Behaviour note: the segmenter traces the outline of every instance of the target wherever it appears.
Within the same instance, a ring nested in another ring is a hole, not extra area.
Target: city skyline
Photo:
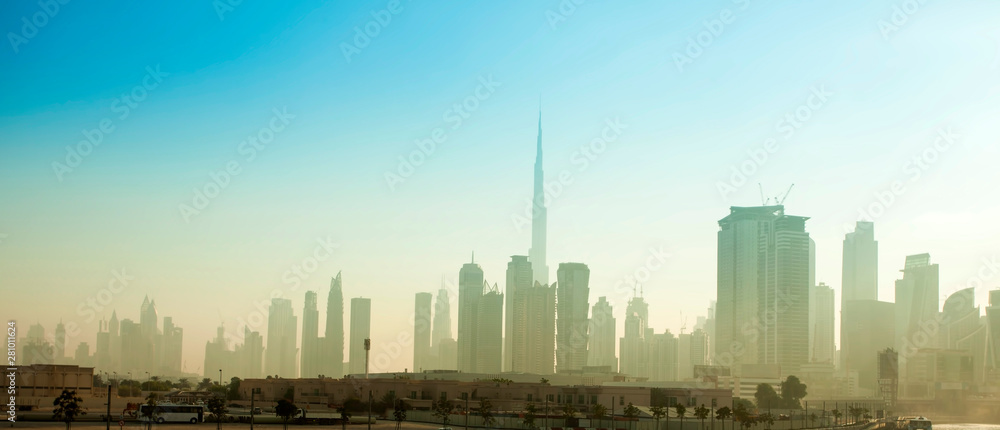
[[[124,41],[107,19],[68,6],[28,43],[0,51],[0,86],[11,100],[0,109],[0,183],[0,265],[9,319],[65,330],[64,356],[71,356],[82,341],[96,352],[102,324],[115,313],[149,336],[150,315],[134,313],[145,296],[183,332],[183,371],[203,374],[205,345],[216,339],[219,325],[241,345],[245,326],[268,342],[271,299],[288,300],[298,344],[306,334],[306,291],[317,293],[317,339],[339,330],[344,357],[355,342],[344,334],[353,316],[344,299],[370,297],[372,309],[373,352],[413,331],[414,293],[437,291],[443,274],[450,301],[450,338],[458,341],[461,312],[458,270],[473,251],[484,277],[511,301],[503,282],[510,256],[541,255],[551,283],[559,263],[578,262],[589,267],[589,306],[603,296],[616,313],[616,347],[627,326],[625,313],[636,282],[651,308],[646,326],[679,335],[688,318],[716,299],[717,222],[733,207],[755,207],[780,193],[791,213],[807,216],[809,237],[815,242],[815,280],[834,289],[835,341],[841,348],[845,236],[862,216],[875,222],[877,301],[893,302],[908,257],[927,253],[938,266],[938,304],[969,286],[981,313],[1000,278],[994,244],[1000,228],[988,215],[1000,209],[988,196],[997,149],[998,31],[985,18],[998,10],[996,5],[964,5],[937,16],[923,11],[887,39],[876,23],[891,7],[858,2],[855,9],[817,6],[822,24],[798,19],[806,6],[706,4],[676,6],[644,2],[626,7],[589,3],[552,24],[553,6],[519,2],[453,11],[407,4],[371,45],[346,61],[340,47],[371,19],[368,9],[339,6],[246,5],[222,18],[189,4],[154,14],[130,5]],[[725,7],[740,18],[679,72],[675,59]],[[341,323],[332,325],[322,299],[341,270],[348,274],[340,297]],[[68,171],[53,170],[53,163],[67,163],[67,147],[100,136],[101,144]],[[4,28],[19,32],[21,17],[36,13],[35,4],[14,5]],[[412,369],[412,347],[406,346],[384,366],[388,370]],[[105,46],[107,54],[95,55],[79,39],[84,21],[95,28],[93,46]],[[408,176],[399,167],[430,141],[435,145]],[[269,134],[274,138],[249,161],[244,140]],[[592,35],[606,21],[635,23],[619,34]],[[423,25],[454,17],[453,33],[421,32]],[[180,206],[195,207],[209,184],[222,189],[194,214]],[[122,97],[142,87],[143,101],[124,112]],[[71,60],[79,76],[50,79],[66,67],[52,58]],[[455,117],[454,105],[474,97],[477,109]],[[205,29],[196,40],[177,32],[188,26]],[[418,46],[435,46],[458,55],[427,53]],[[538,207],[539,182],[551,201]],[[221,180],[232,160],[241,171]],[[772,22],[793,23],[771,35]],[[101,132],[104,119],[112,121],[114,132]],[[811,119],[790,125],[800,111]],[[38,289],[54,296],[40,304]],[[166,27],[160,18],[185,24]]]

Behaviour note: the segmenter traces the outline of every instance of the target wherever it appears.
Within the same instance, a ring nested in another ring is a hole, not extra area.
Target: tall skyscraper
[[[160,372],[166,375],[179,375],[182,373],[183,355],[183,329],[174,325],[172,317],[163,317],[162,348],[162,364]]]
[[[532,266],[534,280],[543,285],[549,285],[548,279],[549,273],[546,258],[547,224],[547,211],[545,199],[542,144],[541,112],[539,110],[538,130],[536,156],[534,167],[534,187],[532,205],[532,241],[529,256]]]
[[[619,358],[619,372],[632,376],[647,376],[647,359],[646,336],[648,331],[648,305],[641,295],[636,297],[633,292],[633,298],[629,300],[625,313],[624,330],[623,336],[620,340]]]
[[[366,369],[366,353],[364,345],[365,339],[370,339],[371,317],[371,300],[367,298],[352,298],[351,303],[349,349],[349,362],[350,374],[364,374]]]
[[[320,349],[318,332],[319,328],[319,321],[317,293],[313,291],[307,291],[305,294],[305,300],[302,319],[302,332],[300,366],[301,378],[315,378],[323,372],[320,367],[323,357]]]
[[[60,320],[56,327],[55,333],[54,358],[55,363],[59,364],[65,361],[66,357],[66,334],[65,327],[61,320]]]
[[[588,362],[588,366],[609,366],[613,371],[618,368],[617,358],[615,354],[616,330],[616,320],[613,315],[613,308],[604,295],[593,306],[591,311]]]
[[[244,378],[261,378],[264,352],[264,344],[263,339],[260,333],[255,331],[252,332],[248,327],[244,327],[244,343],[236,348],[237,357],[237,362]]]
[[[416,293],[415,298],[414,332],[413,371],[418,372],[431,369],[431,353],[430,355],[431,335],[432,301],[433,297],[431,293]]]
[[[587,363],[587,355],[589,320],[588,316],[589,306],[589,283],[590,269],[583,263],[561,263],[557,271],[557,348],[556,355],[558,372],[573,371],[581,370]]]
[[[980,317],[980,308],[975,305],[975,289],[971,287],[956,292],[947,298],[943,305],[941,316],[941,339],[940,344],[942,348],[969,352],[972,360],[973,381],[978,382],[982,381],[986,378],[987,330],[986,319]]]
[[[485,281],[482,286],[483,294],[479,301],[476,345],[476,372],[499,374],[502,370],[502,348],[503,313],[504,297],[495,284],[492,288]]]
[[[431,350],[434,355],[438,355],[440,342],[445,339],[454,339],[452,330],[449,293],[442,279],[442,285],[438,292],[435,300],[432,331],[431,336]]]
[[[505,297],[506,307],[505,364],[505,370],[523,373],[552,374],[555,357],[556,305],[556,285],[544,285],[533,281],[532,265],[526,256],[512,256],[506,272],[507,280]]]
[[[906,359],[914,349],[940,347],[938,336],[937,320],[939,309],[939,272],[937,264],[930,264],[930,255],[925,253],[906,257],[902,278],[895,282],[895,311],[897,344],[895,349],[900,353],[901,374],[905,374]],[[935,328],[928,328],[931,323]]]
[[[835,348],[834,340],[835,324],[835,291],[824,283],[812,287],[813,292],[810,304],[813,323],[810,328],[810,336],[813,340],[810,353],[811,361],[819,363],[826,362],[833,364],[833,360]]]
[[[480,307],[480,301],[483,295],[484,276],[482,268],[474,262],[474,254],[472,261],[463,265],[459,274],[459,293],[457,355],[457,366],[459,371],[472,373],[476,372],[478,324],[479,319],[477,315]]]
[[[987,339],[985,363],[985,369],[993,374],[1000,375],[1000,290],[993,290],[989,292],[989,305],[985,311],[986,335]]]
[[[842,337],[849,343],[842,345],[842,370],[848,374],[856,371],[858,387],[866,392],[858,394],[874,395],[877,391],[878,385],[878,353],[892,347],[895,343],[895,311],[896,307],[893,303],[874,300],[857,300],[842,313],[843,322],[842,329],[848,332]]]
[[[848,347],[855,342],[851,342],[845,337],[853,331],[845,329],[844,325],[850,323],[844,317],[855,301],[878,301],[877,280],[878,243],[874,238],[874,223],[867,221],[857,221],[854,232],[846,233],[843,243],[842,278],[841,307],[841,337],[840,341],[841,353],[841,367],[844,368],[847,358],[851,353]],[[862,304],[866,308],[878,305]]]
[[[716,328],[717,338],[715,345],[716,359],[730,363],[734,374],[741,375],[741,364],[779,364],[783,374],[792,374],[809,360],[808,338],[809,308],[809,233],[804,230],[807,217],[786,215],[782,205],[753,207],[730,207],[731,213],[719,221],[718,244]]]
[[[341,378],[344,374],[344,305],[341,274],[339,271],[336,277],[332,278],[330,292],[328,293],[326,323],[323,342],[325,354],[322,366],[324,375],[335,378]]]
[[[532,287],[534,276],[531,263],[526,256],[514,255],[508,263],[506,272],[505,301],[504,360],[503,371],[511,371],[515,368],[513,355],[516,348],[517,350],[518,371],[523,371],[525,361],[526,345],[526,330],[527,296],[525,292]],[[515,347],[515,338],[517,338],[517,344]]]
[[[294,315],[291,300],[278,298],[274,298],[271,302],[268,319],[267,344],[265,364],[267,368],[267,374],[288,378],[293,378],[297,376],[297,367],[296,358],[298,353],[297,342],[297,319]]]
[[[680,349],[679,340],[668,329],[663,334],[652,334],[646,337],[643,350],[646,354],[641,361],[639,377],[647,377],[651,381],[678,381],[679,353]]]

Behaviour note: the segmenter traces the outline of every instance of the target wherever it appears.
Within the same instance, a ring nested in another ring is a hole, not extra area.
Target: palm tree
[[[835,417],[835,425],[839,425],[840,417],[842,416],[842,412],[837,409],[831,410],[831,414]]]
[[[703,404],[694,409],[694,413],[695,417],[696,417],[702,421],[702,425],[700,426],[704,429],[705,420],[709,417],[711,412],[709,408],[708,408]]]
[[[681,429],[683,429],[683,423],[684,417],[687,411],[686,407],[682,404],[678,403],[674,406],[676,414],[680,417],[681,423]]]
[[[660,419],[666,415],[666,410],[662,405],[650,406],[650,412],[654,419],[656,424],[655,428],[658,430],[660,429],[659,424]]]
[[[53,415],[53,419],[64,421],[66,425],[67,430],[71,430],[71,424],[78,416],[87,414],[80,405],[84,399],[76,395],[76,391],[63,390],[61,394],[52,402],[55,407]]]
[[[723,407],[716,410],[716,419],[721,421],[724,429],[724,420],[732,416],[732,410],[728,407]]]
[[[592,414],[594,418],[598,420],[598,425],[600,426],[603,419],[607,413],[607,407],[599,403],[592,406],[593,411]]]

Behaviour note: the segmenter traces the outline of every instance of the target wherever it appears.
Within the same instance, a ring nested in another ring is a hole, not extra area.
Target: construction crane
[[[779,202],[777,199],[779,198],[775,197],[775,199],[778,205],[783,205],[783,203],[794,186],[794,183],[792,183],[787,191],[786,191]]]

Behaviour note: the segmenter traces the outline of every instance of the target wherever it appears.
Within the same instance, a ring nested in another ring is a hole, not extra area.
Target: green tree
[[[681,427],[683,430],[683,423],[685,415],[686,415],[687,409],[682,403],[678,403],[674,405],[674,407],[675,411],[681,422]]]
[[[241,400],[241,397],[239,391],[241,383],[241,379],[237,377],[232,377],[227,387],[226,394],[226,400]]]
[[[754,396],[755,398],[757,409],[768,409],[773,407],[776,408],[781,407],[780,400],[781,399],[771,385],[766,383],[758,384],[756,392]]]
[[[226,404],[225,399],[218,397],[213,397],[207,401],[206,406],[209,411],[215,418],[217,422],[217,429],[221,429],[221,424],[224,418],[228,411]]]
[[[783,407],[793,409],[801,409],[801,405],[800,400],[807,396],[807,386],[803,383],[795,375],[790,375],[781,384],[781,396]]]
[[[831,411],[831,413],[835,419],[835,425],[839,425],[840,423],[840,417],[842,416],[842,412],[837,409],[835,409]]]
[[[736,422],[740,423],[741,429],[745,428],[753,424],[753,418],[750,410],[747,406],[745,402],[738,402],[735,406],[733,413],[733,418]]]
[[[343,430],[346,429],[346,426],[351,416],[349,409],[347,409],[346,404],[338,408],[337,409],[338,414],[339,412]]]
[[[771,413],[763,413],[758,416],[757,421],[761,423],[766,424],[768,430],[774,424],[775,418]]]
[[[282,419],[284,429],[287,430],[288,421],[300,412],[298,407],[290,401],[286,399],[279,399],[275,407],[275,414]]]
[[[173,387],[182,390],[190,389],[192,385],[188,378],[180,378],[176,384]]]
[[[198,391],[208,391],[214,384],[214,382],[209,378],[203,378],[197,385],[197,387],[196,387]]]
[[[67,430],[71,430],[71,423],[76,420],[78,416],[85,415],[86,413],[81,406],[82,398],[77,395],[75,390],[72,391],[64,389],[60,395],[53,402],[54,407],[53,415],[53,419],[59,420],[64,422]]]
[[[724,421],[732,416],[733,412],[728,406],[716,409],[716,418],[724,423]]]
[[[571,426],[570,419],[575,416],[576,409],[572,405],[567,403],[568,404],[564,404],[560,411],[563,417],[566,428]]]
[[[535,421],[537,410],[536,406],[531,402],[527,402],[524,407],[524,412],[523,423],[527,428],[532,429],[536,428]]]
[[[147,429],[151,429],[154,421],[161,413],[160,409],[158,406],[158,396],[154,393],[150,393],[146,399],[145,407],[141,409],[141,415],[146,421]]]
[[[660,429],[659,422],[667,413],[666,408],[659,405],[649,407],[652,416],[656,424],[655,427],[658,430]]]
[[[407,413],[406,412],[406,404],[401,400],[396,400],[393,415],[396,422],[396,430],[399,430],[403,421],[405,421]]]
[[[479,405],[476,411],[482,419],[485,427],[491,427],[495,423],[495,419],[493,415],[493,407],[491,403],[488,398],[484,397],[480,399]]]
[[[446,399],[442,399],[433,403],[432,404],[433,415],[438,418],[442,420],[443,427],[447,427],[450,420],[450,416],[454,410],[454,405]]]
[[[634,406],[632,402],[629,402],[624,409],[623,414],[625,417],[629,418],[630,422],[638,418],[639,413],[639,409],[635,406]]]
[[[702,430],[705,426],[705,420],[711,415],[711,410],[703,404],[694,409],[694,416],[702,421]]]
[[[607,413],[607,408],[603,405],[599,403],[592,406],[592,414],[593,418],[597,419],[599,427],[601,426],[602,420],[606,417]]]
[[[547,378],[541,378],[540,381],[540,383],[544,385],[548,385],[549,381]]]

